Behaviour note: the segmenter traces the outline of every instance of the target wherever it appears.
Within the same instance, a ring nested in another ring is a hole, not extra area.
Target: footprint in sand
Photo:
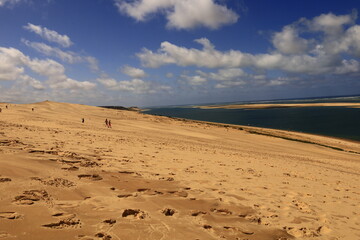
[[[241,229],[237,227],[233,227],[226,226],[222,227],[227,230],[231,230],[236,232],[240,232],[246,235],[253,235],[254,233],[253,231]]]
[[[208,213],[204,211],[197,211],[195,212],[194,212],[190,215],[195,217],[197,216],[204,215],[205,215]]]
[[[205,224],[204,226],[203,224],[203,228],[206,229],[212,229],[212,226],[210,225]]]
[[[72,187],[77,185],[75,183],[70,181],[66,179],[61,178],[57,178],[46,180],[42,179],[38,177],[33,177],[30,179],[34,180],[39,181],[45,185],[53,186],[58,187]]]
[[[216,213],[222,215],[232,215],[232,212],[230,210],[224,209],[219,209],[214,208],[210,209],[211,212]]]
[[[188,195],[189,194],[185,191],[167,191],[167,193],[172,194],[175,196],[182,197],[186,198]]]
[[[22,217],[22,215],[15,212],[0,212],[0,220],[1,218],[6,219],[13,220],[18,219]]]
[[[78,171],[79,169],[79,167],[73,166],[69,166],[71,167],[66,167],[62,168],[63,170],[72,171]]]
[[[116,220],[114,219],[107,219],[102,222],[105,223],[111,225],[111,226],[115,224],[116,222]]]
[[[121,194],[117,196],[119,197],[117,198],[126,198],[134,196],[131,194]]]
[[[122,212],[122,217],[134,216],[136,218],[140,219],[144,219],[149,216],[148,215],[148,214],[143,211],[142,211],[139,209],[125,209],[123,213]]]
[[[168,208],[166,208],[162,210],[162,213],[166,216],[173,216],[176,212],[176,210]]]
[[[85,178],[86,179],[87,179],[95,181],[98,181],[103,179],[100,175],[96,174],[82,174],[77,176],[81,179]]]
[[[81,223],[79,219],[77,219],[75,214],[62,215],[64,214],[62,213],[58,213],[51,216],[60,217],[61,217],[60,221],[53,223],[41,225],[44,227],[54,229],[64,229],[75,228],[79,228],[81,227]]]
[[[98,233],[95,235],[95,237],[100,238],[103,240],[109,240],[113,238],[109,235],[105,233],[100,233],[102,232]]]
[[[50,197],[48,193],[44,190],[31,190],[27,191],[24,191],[22,195],[16,196],[14,202],[19,205],[31,205],[35,203],[33,202],[37,202],[41,200],[49,201],[50,199]]]
[[[7,177],[3,178],[1,176],[0,181],[0,183],[4,182],[8,182],[12,181],[11,178],[5,178]]]

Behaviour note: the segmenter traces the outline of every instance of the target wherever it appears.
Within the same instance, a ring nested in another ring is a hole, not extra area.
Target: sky
[[[305,0],[299,1],[277,0],[77,0],[0,0],[0,102],[31,103],[45,100],[95,105],[137,106],[141,107],[279,99],[360,94],[360,22],[359,18],[360,2],[356,0]]]

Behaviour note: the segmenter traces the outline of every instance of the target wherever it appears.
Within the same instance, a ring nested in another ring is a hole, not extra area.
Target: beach
[[[239,239],[273,240],[298,239],[360,239],[360,142],[286,131],[188,120],[148,115],[132,111],[108,109],[84,105],[44,101],[33,104],[1,104],[0,123],[0,239],[172,239]],[[112,121],[112,128],[107,128],[104,122],[106,118]],[[348,103],[346,106],[359,107]]]

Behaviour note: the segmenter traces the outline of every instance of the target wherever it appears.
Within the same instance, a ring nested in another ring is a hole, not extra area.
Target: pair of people
[[[111,120],[106,119],[105,122],[105,124],[108,128],[112,128],[111,124]]]

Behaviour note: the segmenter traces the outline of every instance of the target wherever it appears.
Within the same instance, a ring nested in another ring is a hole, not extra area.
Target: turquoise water
[[[360,141],[360,108],[330,107],[315,107],[293,108],[254,109],[253,110],[237,109],[204,109],[185,107],[171,107],[166,108],[153,108],[143,113],[149,114],[183,118],[222,123],[270,128],[286,130],[322,135],[353,140]]]

